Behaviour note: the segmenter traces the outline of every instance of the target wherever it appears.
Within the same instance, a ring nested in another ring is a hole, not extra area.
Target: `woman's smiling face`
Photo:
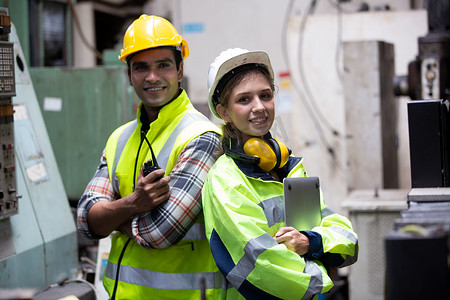
[[[225,121],[234,125],[241,133],[244,142],[253,137],[263,137],[270,129],[274,121],[275,108],[274,107],[274,93],[268,78],[259,72],[255,71],[247,74],[245,78],[231,90],[226,106],[219,104],[217,108],[218,113]]]

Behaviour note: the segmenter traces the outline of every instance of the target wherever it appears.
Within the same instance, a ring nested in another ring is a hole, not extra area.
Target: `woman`
[[[222,296],[227,299],[259,299],[270,298],[293,299],[310,299],[329,290],[334,285],[327,272],[329,268],[346,266],[355,262],[357,255],[357,237],[349,220],[328,208],[321,199],[321,224],[309,231],[299,231],[291,227],[285,227],[284,216],[283,179],[287,177],[303,177],[307,174],[300,157],[290,156],[286,147],[278,140],[272,139],[269,131],[274,121],[274,75],[267,53],[236,48],[223,51],[210,66],[208,82],[209,92],[209,106],[213,114],[224,121],[221,155],[209,172],[202,191],[202,195],[206,232],[215,261],[225,277],[226,288]]]

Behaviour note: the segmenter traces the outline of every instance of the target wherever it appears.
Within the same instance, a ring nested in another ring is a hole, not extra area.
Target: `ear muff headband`
[[[223,143],[223,147],[225,154],[234,159],[237,159],[246,163],[258,165],[260,163],[260,159],[259,157],[251,156],[232,150],[229,146],[226,145],[225,140]]]
[[[269,139],[265,140],[269,146],[270,146],[273,151],[274,152],[276,161],[275,164],[274,168],[279,168],[279,167],[281,163],[281,150],[279,145],[277,141],[273,139]]]
[[[278,168],[282,168],[287,162],[289,158],[291,152],[285,144],[278,139],[276,138],[275,137],[272,141],[279,147],[279,158],[280,162]]]

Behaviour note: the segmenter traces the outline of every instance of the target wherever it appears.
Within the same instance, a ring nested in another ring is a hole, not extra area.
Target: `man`
[[[136,119],[116,129],[108,140],[98,168],[78,204],[78,230],[92,240],[107,237],[114,231],[108,263],[103,278],[103,284],[111,299],[199,299],[201,295],[216,299],[221,283],[221,275],[215,264],[205,235],[201,205],[201,189],[207,173],[215,158],[213,153],[219,142],[219,129],[193,107],[186,93],[180,86],[183,76],[183,61],[189,54],[188,45],[169,21],[156,16],[143,15],[130,25],[125,34],[123,45],[119,59],[127,63],[129,82],[141,100]],[[142,168],[145,162],[161,167],[144,176]]]

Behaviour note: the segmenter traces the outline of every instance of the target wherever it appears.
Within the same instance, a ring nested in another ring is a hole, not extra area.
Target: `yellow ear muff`
[[[260,159],[259,167],[267,172],[271,170],[275,167],[277,160],[276,154],[272,149],[265,141],[260,138],[251,138],[244,144],[243,149],[246,154],[250,156],[259,157]]]
[[[277,142],[280,149],[279,160],[280,158],[280,163],[278,167],[281,168],[286,164],[289,158],[289,150],[286,145],[276,138],[273,139]]]
[[[247,155],[257,157],[260,159],[258,166],[262,169],[267,172],[272,170],[275,168],[281,168],[285,165],[289,158],[289,150],[286,145],[277,139],[270,139],[266,141],[260,138],[251,138],[244,144],[243,149]]]

